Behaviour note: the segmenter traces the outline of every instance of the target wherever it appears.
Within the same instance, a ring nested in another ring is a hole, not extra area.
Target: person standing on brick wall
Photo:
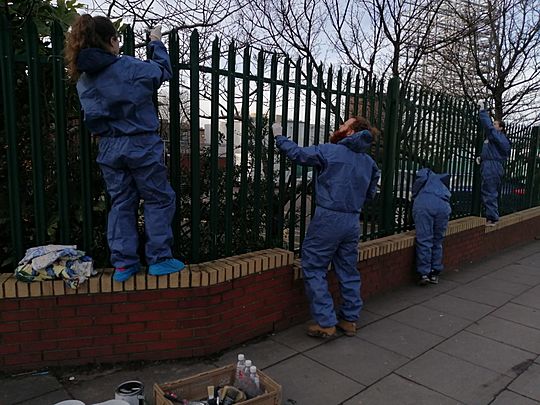
[[[419,280],[419,285],[438,284],[438,278],[443,269],[443,241],[451,212],[449,182],[450,174],[438,174],[427,168],[423,168],[418,171],[412,188],[413,206],[412,210],[416,231],[416,269]]]
[[[486,226],[495,226],[499,220],[498,203],[498,197],[504,171],[503,164],[510,155],[511,142],[506,138],[505,127],[505,123],[501,120],[492,121],[487,111],[484,107],[484,103],[480,102],[478,104],[480,109],[479,116],[480,122],[484,130],[486,137],[482,149],[481,156],[477,159],[477,163],[480,163],[481,175],[481,194],[486,216]]]
[[[375,195],[380,172],[375,162],[368,154],[373,138],[372,131],[376,131],[364,117],[355,117],[347,120],[332,136],[331,143],[306,147],[300,147],[294,142],[282,135],[283,131],[280,123],[273,123],[272,128],[277,147],[286,154],[293,163],[305,166],[313,166],[317,172],[315,187],[316,209],[310,223],[302,245],[302,268],[305,288],[310,304],[310,312],[316,324],[308,326],[307,335],[324,338],[332,336],[336,333],[336,327],[349,336],[356,335],[356,325],[362,306],[362,301],[360,292],[361,280],[357,266],[360,231],[360,222],[359,215],[366,200],[372,199]],[[336,316],[332,297],[328,288],[327,273],[331,262],[339,281],[341,304]]]
[[[167,170],[163,161],[163,143],[158,133],[159,123],[152,96],[162,83],[172,77],[172,69],[167,51],[161,40],[161,27],[155,27],[150,33],[149,47],[152,55],[151,60],[144,61],[128,56],[119,56],[120,36],[111,21],[105,17],[85,14],[77,18],[68,33],[66,47],[66,60],[69,74],[72,80],[77,81],[77,88],[87,127],[94,135],[99,137],[99,153],[97,158],[112,204],[109,214],[107,235],[114,272],[113,279],[122,283],[138,272],[141,267],[137,252],[139,243],[137,228],[139,200],[143,198],[146,238],[145,252],[149,275],[162,275],[180,271],[185,267],[182,262],[172,257],[172,222],[175,211],[175,194],[167,179]]]

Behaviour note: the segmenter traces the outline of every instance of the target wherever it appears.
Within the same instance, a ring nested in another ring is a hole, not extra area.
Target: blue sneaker
[[[119,268],[115,268],[115,270],[113,276],[113,280],[119,282],[123,282],[127,280],[132,276],[138,272],[139,272],[141,267],[139,263],[136,263],[136,264],[126,267]]]
[[[155,276],[164,275],[173,273],[178,272],[185,268],[185,264],[179,260],[170,258],[172,259],[167,259],[157,263],[149,265],[149,269],[148,274]]]

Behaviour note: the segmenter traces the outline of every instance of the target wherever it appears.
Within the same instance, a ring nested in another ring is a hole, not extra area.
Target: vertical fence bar
[[[217,36],[213,42],[212,48],[211,87],[211,117],[210,176],[210,258],[213,259],[217,258],[217,245],[220,233],[218,223],[219,217],[218,206],[219,202],[218,183],[218,163],[219,141],[218,137],[219,115],[219,74],[220,52],[220,45]]]
[[[534,206],[536,202],[534,196],[536,195],[535,190],[536,183],[535,180],[540,174],[537,170],[538,164],[539,141],[540,131],[540,126],[536,126],[532,128],[530,136],[530,145],[526,177],[526,195],[527,207],[530,208]]]
[[[126,26],[126,28],[124,34],[124,42],[122,48],[122,53],[126,55],[133,56],[134,56],[135,52],[135,39],[133,31],[131,27],[132,26]]]
[[[472,214],[476,216],[481,216],[481,176],[480,165],[476,164],[474,167],[473,190],[472,191]],[[474,156],[480,156],[481,154],[483,143],[484,133],[483,129],[480,124],[478,118],[475,118],[476,125],[472,125],[472,129],[476,128],[476,133],[475,152]],[[478,111],[475,107],[474,110],[469,103],[468,106],[469,114],[474,114],[478,117]]]
[[[235,75],[236,55],[234,41],[229,46],[228,52],[227,104],[227,110],[226,159],[225,200],[225,256],[232,256],[233,220],[233,191],[234,169],[234,144],[235,140],[234,131],[235,91]]]
[[[36,26],[33,21],[28,20],[25,25],[25,37],[27,57],[29,98],[29,117],[31,140],[33,191],[34,202],[35,232],[35,241],[37,245],[41,245],[45,244],[46,234],[46,214],[44,182],[43,155],[41,126],[40,95],[40,73],[37,47],[38,39]]]
[[[61,27],[58,22],[54,22],[52,32],[53,66],[54,95],[55,107],[56,160],[58,202],[59,222],[59,241],[62,243],[70,243],[69,201],[67,157],[66,124],[65,101],[65,89],[64,70],[63,55],[64,35]]]
[[[360,85],[360,75],[357,73],[355,77],[355,89],[354,98],[353,113],[352,111],[354,117],[358,116],[359,109],[359,105]]]
[[[23,252],[22,219],[20,201],[20,187],[17,134],[15,104],[13,99],[14,89],[14,57],[13,53],[11,27],[4,12],[0,14],[0,70],[3,92],[2,92],[5,120],[4,125],[6,134],[8,175],[9,211],[13,253],[17,259],[22,258]]]
[[[310,138],[311,102],[312,80],[312,64],[307,60],[306,83],[305,107],[304,118],[304,124],[303,145],[304,147],[309,146],[311,142]],[[304,239],[306,227],[307,204],[308,178],[308,168],[304,166],[302,168],[302,176],[300,220],[300,247],[302,244]],[[313,190],[313,183],[311,180],[310,188]],[[313,175],[314,168],[309,167],[309,170],[311,170]]]
[[[284,226],[285,220],[284,216],[285,200],[285,191],[287,159],[284,152],[280,152],[279,190],[279,212],[277,225],[280,239],[284,246]],[[284,135],[288,135],[287,131],[288,123],[288,112],[289,90],[290,60],[286,56],[283,67],[283,93],[282,116],[282,124],[284,132]]]
[[[191,140],[190,144],[191,182],[191,259],[193,263],[198,263],[200,259],[200,223],[201,219],[200,206],[200,147],[199,114],[199,57],[200,53],[199,48],[199,34],[197,30],[194,30],[190,39],[190,115],[191,119],[190,126]]]
[[[296,224],[296,190],[297,166],[295,162],[292,162],[291,167],[289,180],[290,192],[289,226],[289,240],[288,249],[294,252],[295,248]],[[298,144],[299,140],[299,131],[301,84],[301,74],[302,60],[298,59],[295,66],[295,77],[294,88],[295,88],[293,109],[294,113],[293,117],[293,129],[292,140]]]
[[[91,167],[92,152],[91,143],[91,138],[84,124],[84,112],[79,108],[79,130],[78,132],[79,138],[81,185],[82,226],[82,249],[88,254],[92,253],[94,244],[93,237],[93,221],[92,214],[93,204],[91,184],[92,180]]]
[[[336,89],[336,93],[335,114],[334,127],[334,131],[338,129],[342,122],[341,115],[341,99],[342,89],[343,71],[341,67],[338,71]]]
[[[176,194],[176,205],[175,216],[173,222],[174,245],[173,247],[175,255],[181,255],[182,226],[181,197],[181,153],[180,102],[180,69],[179,64],[180,56],[178,30],[173,30],[169,36],[169,49],[172,72],[172,76],[169,82],[169,150],[170,157],[169,166],[171,185]]]
[[[274,52],[271,59],[269,106],[268,131],[268,140],[267,175],[266,173],[267,183],[266,197],[267,203],[266,218],[265,247],[269,248],[275,243],[274,240],[276,234],[273,230],[276,223],[276,206],[274,196],[274,160],[275,156],[274,151],[275,146],[274,137],[269,127],[276,121],[276,102],[277,86],[276,82],[277,78],[277,56]]]
[[[352,90],[351,92],[351,80],[352,80],[350,71],[348,71],[346,79],[345,98],[345,102],[344,121],[348,121],[350,114],[351,116],[351,106],[350,103]]]
[[[315,114],[314,137],[314,144],[318,145],[320,141],[320,135],[322,108],[322,94],[324,85],[323,76],[323,66],[321,62],[317,71],[317,83],[315,91],[316,103]],[[313,184],[312,193],[310,212],[311,218],[314,215],[316,207],[316,194],[315,186],[317,179],[318,171],[314,169],[312,175],[312,180]]]
[[[388,86],[386,104],[384,151],[385,157],[383,165],[383,175],[382,180],[383,200],[382,204],[383,210],[381,226],[385,234],[391,234],[394,232],[395,222],[393,204],[393,174],[395,170],[396,160],[396,153],[397,139],[399,127],[398,121],[399,115],[399,97],[400,83],[398,77],[394,77],[389,80]]]
[[[257,66],[257,82],[256,105],[256,119],[254,147],[254,189],[253,220],[254,218],[253,228],[255,232],[255,236],[257,243],[260,237],[261,225],[260,217],[261,205],[261,187],[262,145],[263,116],[264,72],[264,56],[263,51],[259,51]]]
[[[250,64],[251,64],[249,47],[246,47],[244,51],[243,62],[242,85],[242,124],[241,147],[241,166],[240,203],[240,210],[242,217],[242,227],[247,230],[246,235],[254,235],[249,231],[253,231],[248,227],[247,218],[247,195],[249,186],[247,169],[248,165],[248,141],[250,126],[249,108],[250,78]]]
[[[327,143],[329,139],[330,127],[330,121],[332,106],[332,93],[333,75],[332,66],[330,66],[327,73],[326,99],[325,113],[325,117],[324,134],[323,132],[324,139],[324,143]]]

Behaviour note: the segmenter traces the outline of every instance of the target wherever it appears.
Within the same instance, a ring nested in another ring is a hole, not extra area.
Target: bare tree
[[[467,0],[469,6],[455,11],[465,26],[471,27],[471,32],[467,38],[465,55],[461,46],[446,50],[446,60],[453,60],[455,73],[460,77],[463,94],[469,98],[478,100],[484,96],[492,100],[496,119],[502,119],[509,116],[529,122],[538,122],[540,118],[539,108],[540,84],[540,0],[486,0],[478,5]],[[483,85],[483,93],[477,90],[478,86],[471,85],[475,80]],[[470,65],[474,69],[471,73]]]

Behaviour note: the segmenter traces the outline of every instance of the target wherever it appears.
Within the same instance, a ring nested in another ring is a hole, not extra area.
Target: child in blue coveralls
[[[480,165],[482,181],[481,184],[481,195],[485,210],[486,222],[486,226],[495,226],[499,220],[498,203],[498,196],[504,171],[503,164],[510,154],[511,145],[505,134],[505,125],[503,121],[499,120],[492,121],[486,109],[483,107],[483,103],[479,102],[480,111],[479,118],[486,135],[480,158]]]
[[[413,198],[413,215],[416,231],[416,268],[419,279],[419,285],[437,284],[439,275],[443,269],[443,249],[442,244],[451,212],[449,184],[450,175],[446,174],[438,174],[427,168],[418,170],[412,190]]]
[[[314,167],[317,172],[315,187],[316,209],[307,231],[302,247],[302,267],[306,293],[310,303],[310,308],[315,324],[308,326],[307,334],[316,337],[328,337],[334,335],[337,327],[348,336],[354,336],[356,332],[356,323],[362,307],[362,302],[360,294],[361,280],[357,267],[360,226],[359,214],[366,200],[374,197],[380,172],[374,160],[367,154],[372,142],[371,126],[365,118],[351,118],[341,125],[332,138],[334,143],[302,147],[282,135],[282,127],[276,122],[272,127],[277,147],[282,151],[296,164]],[[341,306],[336,316],[332,297],[328,289],[327,270],[332,261],[339,282],[341,297]]]
[[[163,144],[157,132],[159,123],[152,97],[155,90],[172,75],[170,61],[165,47],[161,41],[161,30],[158,26],[151,31],[149,47],[153,56],[151,60],[144,61],[128,56],[119,56],[119,35],[110,20],[102,16],[93,17],[87,14],[78,17],[68,34],[66,49],[66,60],[69,74],[73,80],[77,80],[77,88],[87,127],[94,135],[99,137],[99,153],[97,158],[112,204],[108,219],[107,237],[111,253],[111,261],[115,269],[113,280],[124,282],[140,270],[137,227],[139,200],[144,199],[145,232],[147,237],[145,252],[149,275],[164,275],[182,270],[185,264],[172,257],[172,222],[175,211],[175,194],[167,179],[167,170],[163,162]]]

